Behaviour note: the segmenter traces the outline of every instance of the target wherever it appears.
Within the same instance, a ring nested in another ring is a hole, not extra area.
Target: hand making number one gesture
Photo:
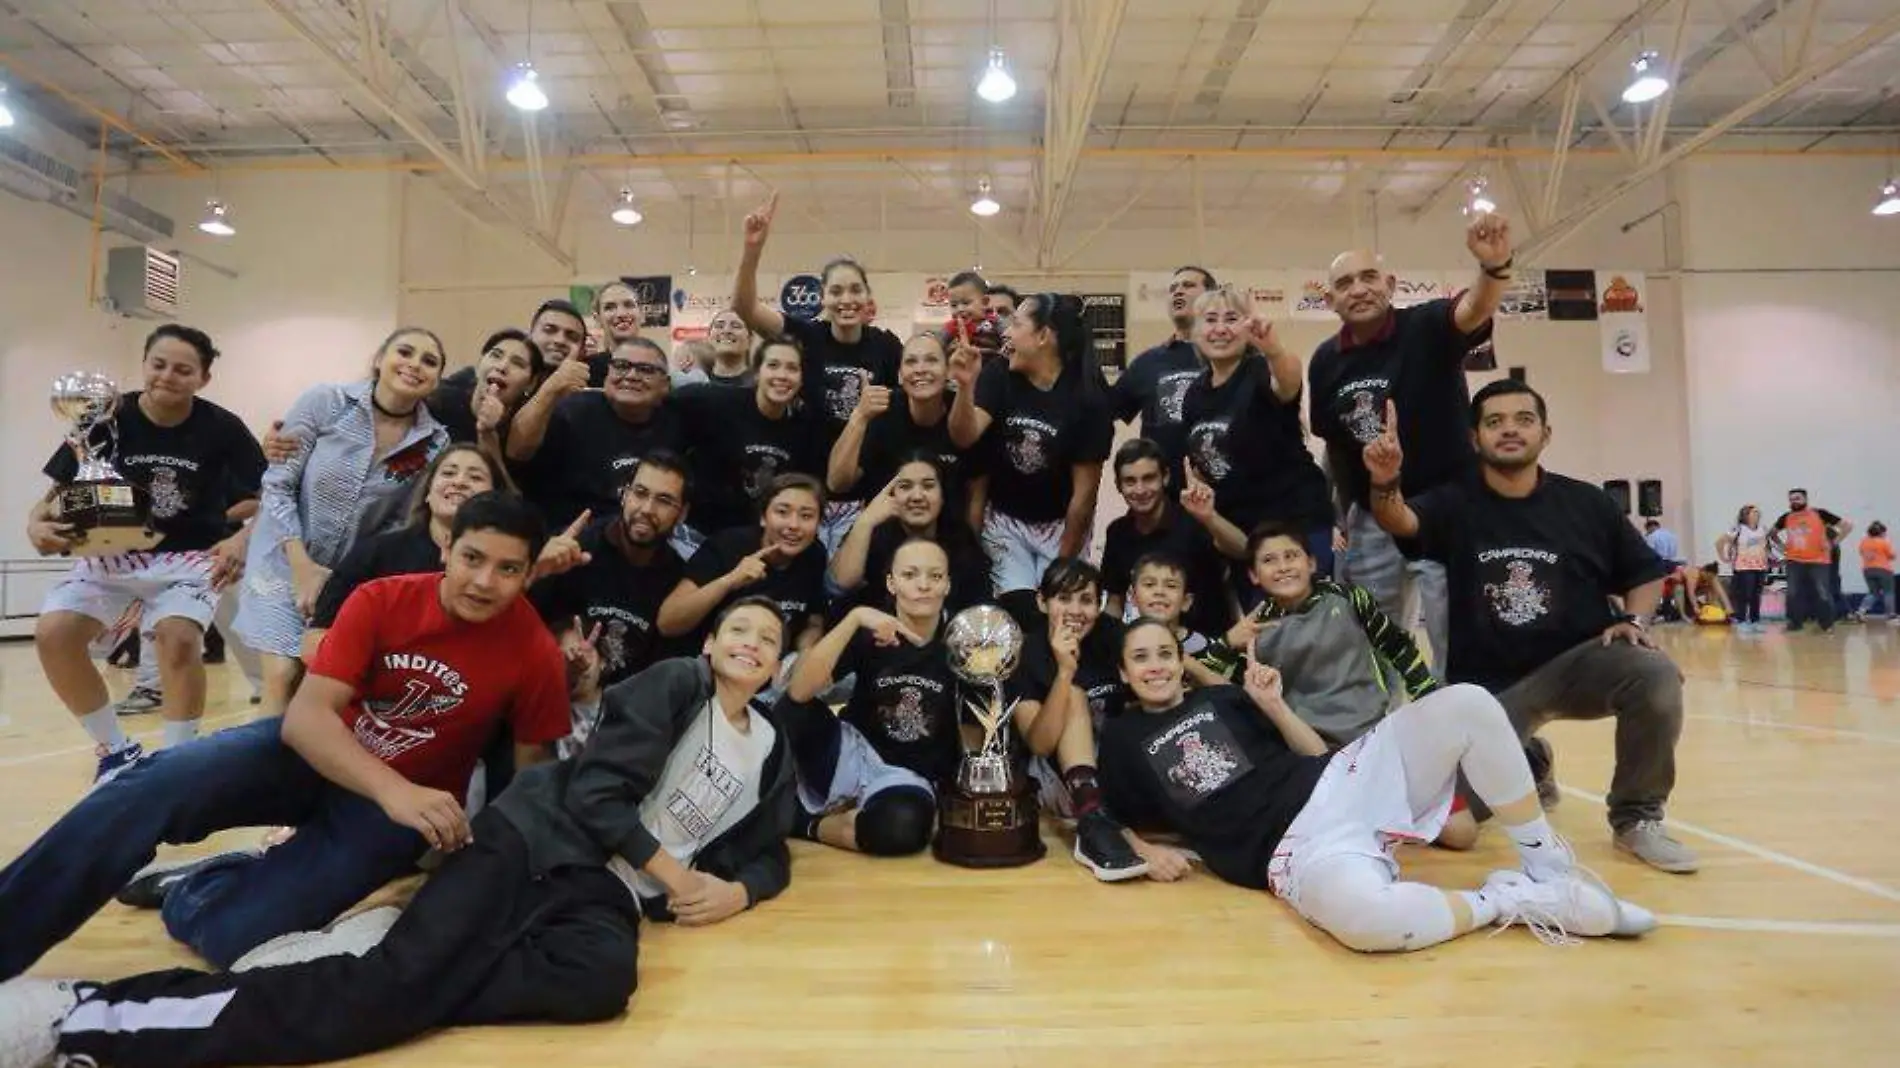
[[[1363,458],[1370,480],[1374,486],[1389,486],[1399,479],[1403,456],[1398,436],[1396,406],[1390,398],[1385,401],[1385,413],[1383,427],[1379,435],[1364,446]]]
[[[778,193],[774,190],[764,203],[745,217],[743,227],[745,244],[752,248],[762,247],[768,240],[778,201]]]
[[[1189,460],[1184,465],[1184,482],[1180,498],[1181,507],[1193,518],[1204,525],[1208,524],[1214,517],[1216,510],[1215,492],[1209,483],[1203,479],[1193,461]]]

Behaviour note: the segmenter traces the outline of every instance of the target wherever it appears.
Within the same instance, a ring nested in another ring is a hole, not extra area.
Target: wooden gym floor
[[[646,928],[639,995],[623,1020],[589,1028],[521,1028],[444,1033],[356,1064],[479,1067],[536,1063],[590,1066],[1120,1065],[1894,1065],[1900,1043],[1900,851],[1886,851],[1900,766],[1900,629],[1876,623],[1819,635],[1740,637],[1718,629],[1664,628],[1664,639],[1689,678],[1689,707],[1672,816],[1677,834],[1703,854],[1703,872],[1689,878],[1653,873],[1610,850],[1599,797],[1608,780],[1613,730],[1606,724],[1558,724],[1551,729],[1568,798],[1553,817],[1587,862],[1623,894],[1665,915],[1666,927],[1640,943],[1547,948],[1520,930],[1476,936],[1409,957],[1363,958],[1336,947],[1267,896],[1226,886],[1200,871],[1183,884],[1100,885],[1074,864],[1051,832],[1051,857],[1024,870],[976,874],[922,859],[875,861],[796,842],[794,884],[782,898],[714,930]],[[0,649],[0,857],[11,857],[83,791],[92,765],[83,737],[48,693],[28,645]],[[155,915],[112,906],[35,968],[36,974],[106,977],[192,961],[164,937]],[[1513,858],[1494,832],[1468,857],[1416,849],[1403,858],[1409,874],[1449,886],[1469,886]],[[212,723],[226,726],[251,715],[234,668],[214,668]],[[224,841],[255,842],[249,829]]]

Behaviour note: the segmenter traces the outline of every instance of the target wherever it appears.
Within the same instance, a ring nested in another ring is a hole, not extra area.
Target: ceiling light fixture
[[[229,221],[229,210],[227,205],[216,199],[207,201],[205,216],[197,226],[201,232],[217,237],[228,237],[234,235],[236,231]]]
[[[1872,210],[1872,214],[1879,216],[1889,216],[1900,215],[1900,180],[1890,178],[1882,187],[1880,192],[1881,198]]]
[[[1492,213],[1497,210],[1497,203],[1488,196],[1488,179],[1481,175],[1472,178],[1467,184],[1467,198],[1462,212],[1468,216]]]
[[[1664,73],[1660,55],[1656,51],[1647,50],[1640,53],[1632,62],[1633,79],[1620,95],[1623,101],[1633,104],[1649,102],[1663,95],[1670,87],[1670,82]]]
[[[548,107],[549,99],[538,83],[538,75],[531,61],[524,61],[516,66],[516,73],[506,92],[506,100],[517,109],[529,112],[539,111]]]
[[[4,84],[0,84],[0,128],[12,127],[15,123],[15,117],[6,104],[6,95],[7,89]]]
[[[990,180],[986,175],[978,179],[977,185],[979,197],[970,204],[970,211],[980,217],[989,217],[998,214],[1002,207],[991,195],[992,186]]]
[[[992,103],[1001,103],[1013,97],[1017,90],[1017,83],[1008,71],[1003,50],[999,48],[991,48],[988,64],[976,88],[977,95]]]
[[[610,214],[611,220],[619,225],[631,227],[643,222],[643,215],[637,208],[632,190],[623,186],[615,206]]]

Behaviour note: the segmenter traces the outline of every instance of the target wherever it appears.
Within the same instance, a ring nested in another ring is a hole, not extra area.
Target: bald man
[[[1400,442],[1406,457],[1404,492],[1409,496],[1475,472],[1475,454],[1467,419],[1470,405],[1465,369],[1468,353],[1489,345],[1492,317],[1511,279],[1512,256],[1508,220],[1488,212],[1471,219],[1465,245],[1479,267],[1474,283],[1456,298],[1440,299],[1401,309],[1392,306],[1397,281],[1374,251],[1356,250],[1336,256],[1329,269],[1328,302],[1343,323],[1341,331],[1318,346],[1309,366],[1308,385],[1313,429],[1326,443],[1329,466],[1347,518],[1347,550],[1341,566],[1343,580],[1370,590],[1388,616],[1406,621],[1408,594],[1418,598],[1436,672],[1442,676],[1447,642],[1445,569],[1423,559],[1408,563],[1369,512],[1370,485],[1362,455],[1365,444],[1380,436],[1388,398],[1396,408]]]

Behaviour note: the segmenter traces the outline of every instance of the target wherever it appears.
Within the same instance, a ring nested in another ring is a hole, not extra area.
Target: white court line
[[[1776,933],[1852,937],[1900,938],[1900,924],[1884,923],[1822,922],[1667,915],[1659,915],[1658,919],[1665,925],[1686,928],[1735,931],[1755,933]]]
[[[1857,740],[1900,745],[1900,736],[1875,734],[1837,728],[1779,722],[1705,713],[1686,713],[1685,718],[1780,730],[1804,732]]]
[[[1786,867],[1893,902],[1900,902],[1900,891],[1880,883],[1825,867],[1718,832],[1670,818],[1664,821],[1670,827]],[[1607,804],[1603,796],[1560,784],[1563,793],[1601,805]]]
[[[60,749],[0,758],[0,767],[13,767],[52,758],[82,753],[93,753],[96,749],[96,744],[86,744]],[[201,727],[219,724],[234,720],[248,713],[233,712],[212,716],[205,716],[200,721]],[[127,735],[136,740],[148,740],[162,737],[162,727],[157,730],[149,730]]]

